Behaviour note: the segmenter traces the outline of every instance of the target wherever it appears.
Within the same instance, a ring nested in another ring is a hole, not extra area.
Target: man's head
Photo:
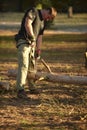
[[[57,13],[56,9],[52,7],[51,8],[43,9],[42,12],[43,19],[46,21],[52,20],[56,17]]]

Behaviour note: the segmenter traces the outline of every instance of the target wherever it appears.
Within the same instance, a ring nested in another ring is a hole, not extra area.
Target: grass
[[[76,24],[74,25],[78,24],[76,25],[81,24],[79,25],[84,24],[86,24],[87,26],[87,14],[82,14],[84,13],[80,14],[73,14],[73,18],[68,18],[68,15],[66,14],[59,14],[58,12],[58,15],[54,21],[56,24]],[[25,13],[19,13],[11,12],[13,13],[9,12],[7,13],[0,13],[0,22],[4,22],[2,21],[6,22],[10,22],[8,21],[13,22],[14,22],[15,19],[16,22],[20,22],[24,14]]]
[[[66,54],[67,56],[67,61],[71,56],[75,55],[76,58],[76,55],[79,59],[79,55],[83,55],[84,52],[86,47],[87,35],[85,34],[76,34],[78,35],[71,34],[53,35],[53,33],[50,37],[50,35],[45,35],[43,38],[43,45],[42,52],[43,50],[42,57],[46,57],[47,60],[51,60],[52,57],[52,61],[54,59],[60,60],[64,57],[66,60]],[[17,58],[17,51],[16,44],[14,40],[14,37],[12,36],[0,36],[0,59],[3,60],[16,60]],[[49,57],[48,53],[50,54],[51,58]],[[70,48],[70,50],[67,50],[67,48]],[[72,51],[74,53],[71,53],[71,49]],[[48,50],[45,49],[48,48]],[[81,56],[80,56],[81,58],[83,57]],[[73,49],[72,47],[73,44]],[[5,55],[4,53],[5,51]],[[57,56],[58,54],[58,58]]]
[[[58,12],[58,15],[55,19],[53,23],[54,24],[50,26],[51,31],[52,29],[55,30],[59,30],[64,31],[62,30],[68,31],[72,31],[70,30],[77,31],[83,31],[84,33],[84,30],[87,31],[87,14],[75,14],[74,13],[73,18],[68,18],[67,14],[59,14]],[[24,14],[25,13],[17,13],[13,12],[15,13],[7,12],[9,13],[0,13],[0,23],[3,22],[12,22],[10,23],[16,22],[20,23],[22,18]],[[19,25],[17,25],[13,27],[13,24],[11,27],[11,24],[9,28],[14,29],[16,28],[16,31],[19,27]],[[3,28],[8,29],[7,25],[3,25],[6,26]],[[2,26],[1,27],[2,29]]]
[[[8,37],[6,36],[2,37],[0,37],[0,60],[7,60],[5,59],[10,60],[15,59],[17,57],[16,44],[14,40],[13,36]]]
[[[12,22],[16,21],[14,22],[20,22],[22,18],[24,13],[15,13],[7,12],[5,13],[0,13],[0,22],[10,22],[8,21]]]
[[[73,14],[73,17],[72,18],[68,18],[67,14],[58,14],[57,18],[55,20],[55,24],[61,24],[59,25],[64,24],[65,25],[66,24],[71,25],[69,24],[74,25],[83,25],[81,24],[86,25],[87,25],[87,14]]]

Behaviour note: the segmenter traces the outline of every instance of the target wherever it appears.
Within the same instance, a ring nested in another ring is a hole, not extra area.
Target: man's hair
[[[48,13],[55,16],[56,14],[57,16],[57,11],[54,7],[50,7],[46,9],[50,12]]]

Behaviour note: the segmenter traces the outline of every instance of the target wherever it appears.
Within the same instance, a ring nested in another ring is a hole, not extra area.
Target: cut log
[[[50,82],[61,83],[72,84],[87,85],[87,77],[85,76],[74,76],[64,75],[60,75],[53,73],[46,73],[36,72],[34,77],[33,75],[31,78],[34,78],[32,79],[37,80],[42,79]],[[12,76],[15,77],[17,74],[17,70],[8,70],[8,76]],[[28,75],[28,76],[30,79],[30,75]]]

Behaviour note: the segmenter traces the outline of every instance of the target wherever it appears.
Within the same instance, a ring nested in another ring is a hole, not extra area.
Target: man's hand
[[[41,50],[39,49],[35,51],[35,59],[39,60],[40,58]]]
[[[36,43],[34,42],[33,41],[30,45],[31,47],[35,47]]]
[[[36,42],[36,39],[34,35],[32,36],[30,36],[31,43],[32,42]]]

